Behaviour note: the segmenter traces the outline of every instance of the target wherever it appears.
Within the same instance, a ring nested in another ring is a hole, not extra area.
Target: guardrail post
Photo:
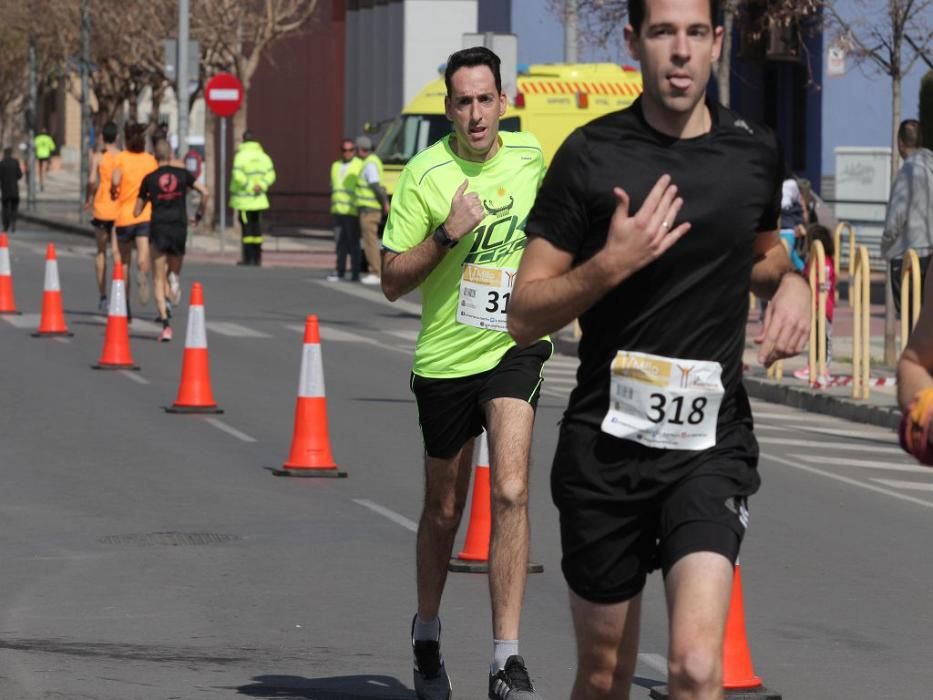
[[[909,249],[903,259],[900,294],[901,298],[901,352],[906,348],[909,338],[919,318],[921,299],[921,274],[919,257],[915,250]]]

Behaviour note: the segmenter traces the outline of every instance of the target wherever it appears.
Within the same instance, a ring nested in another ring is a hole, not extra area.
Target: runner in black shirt
[[[509,307],[509,331],[523,345],[580,317],[582,332],[578,384],[567,407],[552,471],[552,494],[560,512],[564,575],[571,589],[571,606],[578,638],[578,672],[572,698],[627,698],[637,652],[640,596],[648,571],[662,567],[671,617],[670,688],[672,698],[722,698],[722,642],[735,562],[748,517],[746,498],[758,489],[757,450],[741,369],[749,291],[771,299],[762,333],[760,359],[766,364],[801,351],[808,340],[809,287],[793,269],[777,233],[783,164],[772,133],[704,99],[712,64],[721,50],[722,32],[710,19],[719,15],[716,0],[629,0],[628,50],[642,63],[644,94],[630,109],[600,118],[573,133],[556,154],[525,228],[529,238]]]
[[[135,209],[137,217],[149,200],[152,204],[152,216],[150,228],[150,240],[153,251],[154,273],[154,293],[161,323],[163,327],[159,340],[165,342],[172,340],[172,330],[170,324],[170,308],[166,302],[166,295],[174,305],[179,303],[181,295],[180,276],[186,244],[188,224],[186,200],[189,189],[194,189],[201,194],[201,199],[194,221],[201,221],[208,196],[207,188],[196,182],[193,175],[178,162],[173,160],[171,147],[167,140],[161,139],[155,143],[155,155],[160,167],[143,179]]]

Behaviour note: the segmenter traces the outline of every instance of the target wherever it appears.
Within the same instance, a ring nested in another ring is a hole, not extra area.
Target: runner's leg
[[[425,458],[425,496],[417,534],[417,583],[418,613],[423,620],[432,620],[437,617],[447,576],[449,561],[465,504],[471,475],[474,440],[470,439],[451,459]]]
[[[485,407],[490,451],[491,503],[491,531],[489,560],[490,570],[489,581],[492,610],[494,640],[519,640],[520,617],[527,575],[529,544],[528,498],[528,467],[534,412],[530,404],[520,399],[510,398],[498,398],[488,401]]]
[[[138,283],[138,288],[139,300],[141,304],[147,305],[151,292],[150,285],[151,258],[150,251],[150,243],[148,235],[138,235],[135,237],[137,257],[137,267],[139,272]]]
[[[694,552],[683,557],[674,564],[665,580],[670,625],[669,668],[669,687],[672,697],[693,700],[717,700],[723,698],[723,639],[734,573],[732,563],[723,555],[712,552]]]
[[[610,604],[600,604],[587,601],[570,591],[570,604],[577,641],[578,666],[570,700],[628,700],[637,658],[641,604],[641,593],[626,602]]]
[[[166,303],[167,275],[168,273],[167,266],[167,257],[165,253],[154,247],[152,251],[152,263],[154,274],[153,290],[159,318],[163,323],[167,321],[168,317]]]
[[[99,293],[101,299],[107,297],[106,278],[106,264],[107,248],[110,241],[110,235],[106,228],[94,227],[96,243],[95,264],[95,272]]]

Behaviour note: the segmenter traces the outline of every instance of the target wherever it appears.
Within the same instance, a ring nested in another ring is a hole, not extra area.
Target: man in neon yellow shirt
[[[44,192],[44,180],[49,168],[50,159],[56,147],[54,139],[50,136],[45,128],[42,128],[39,133],[35,137],[34,141],[35,153],[38,164],[38,170],[40,185],[40,190]]]
[[[425,445],[426,494],[417,537],[417,580],[418,610],[413,622],[414,680],[416,695],[421,700],[446,700],[452,692],[441,654],[439,610],[450,556],[466,498],[475,438],[485,427],[489,435],[492,503],[489,566],[494,646],[489,678],[489,698],[505,700],[538,699],[518,649],[519,627],[528,560],[527,478],[531,436],[543,365],[553,350],[548,338],[518,349],[506,331],[506,313],[513,277],[526,243],[524,224],[545,171],[543,156],[537,140],[528,133],[499,133],[498,126],[508,101],[502,92],[498,57],[486,48],[478,47],[452,53],[447,64],[445,109],[454,131],[413,158],[403,172],[396,190],[383,239],[382,289],[391,301],[421,286],[423,304],[422,321],[411,378]]]

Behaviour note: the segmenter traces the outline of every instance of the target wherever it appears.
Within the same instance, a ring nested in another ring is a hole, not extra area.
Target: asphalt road
[[[189,265],[183,273],[186,304],[191,281],[204,284],[213,391],[225,414],[214,417],[168,415],[161,410],[176,397],[184,341],[185,308],[176,313],[174,343],[157,344],[152,306],[134,309],[131,344],[140,372],[91,371],[104,338],[87,240],[27,229],[13,237],[11,252],[19,317],[0,317],[0,698],[136,699],[209,698],[411,699],[409,624],[414,607],[414,532],[422,494],[421,447],[407,373],[418,323],[416,298],[390,305],[372,288],[324,283],[322,270]],[[933,627],[933,571],[928,542],[933,524],[933,474],[902,457],[890,432],[756,402],[764,486],[751,503],[752,525],[741,555],[749,639],[757,673],[785,698],[917,698],[930,696],[929,630]],[[528,580],[521,649],[543,698],[568,698],[574,666],[574,642],[559,565],[558,519],[549,498],[548,475],[558,421],[573,379],[575,359],[560,356],[549,362],[536,427],[531,483],[532,557],[546,569]],[[300,480],[273,477],[289,450],[305,315],[320,316],[331,442],[347,480]],[[488,597],[484,575],[451,574],[443,606],[444,651],[457,699],[483,699],[491,647]],[[647,587],[636,699],[665,678],[666,620],[658,576]],[[71,339],[32,339],[41,303],[44,249],[47,241],[56,242]]]

